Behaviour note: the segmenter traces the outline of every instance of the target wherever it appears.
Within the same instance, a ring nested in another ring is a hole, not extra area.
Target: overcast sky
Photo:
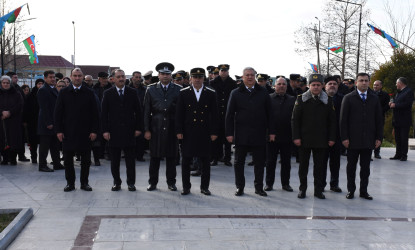
[[[203,67],[225,63],[230,64],[230,75],[240,75],[244,66],[252,66],[260,73],[266,73],[272,76],[282,74],[287,76],[291,73],[304,74],[309,67],[307,61],[296,54],[294,50],[294,32],[300,25],[317,21],[314,17],[323,17],[321,12],[325,0],[292,0],[286,1],[264,0],[243,0],[235,1],[213,0],[208,1],[186,0],[129,1],[125,0],[77,0],[67,1],[45,0],[8,0],[18,7],[28,1],[31,15],[27,16],[27,8],[22,9],[25,18],[38,18],[25,23],[27,33],[22,37],[27,37],[34,33],[36,37],[36,49],[39,55],[60,55],[70,61],[73,53],[73,21],[75,22],[76,40],[76,65],[102,65],[119,66],[129,74],[136,70],[143,72],[154,69],[159,62],[166,61],[173,63],[176,69],[189,71],[192,67]],[[371,8],[371,18],[381,25],[383,12],[382,0],[368,0],[367,8]],[[365,24],[361,28],[368,28]]]

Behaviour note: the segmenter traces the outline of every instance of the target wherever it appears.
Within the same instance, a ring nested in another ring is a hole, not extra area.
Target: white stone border
[[[19,212],[19,213],[14,219],[0,234],[0,250],[2,250],[6,249],[23,229],[25,225],[29,222],[33,215],[33,209],[31,208],[24,208],[22,209],[0,209],[0,214],[11,213]]]

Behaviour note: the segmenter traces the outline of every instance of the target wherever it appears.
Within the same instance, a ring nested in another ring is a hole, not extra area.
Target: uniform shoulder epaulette
[[[209,87],[205,87],[206,89],[212,91],[213,92],[217,92],[215,90]]]
[[[181,88],[182,88],[182,86],[178,84],[174,83],[173,84],[175,85]]]
[[[154,86],[158,83],[151,83],[153,84],[149,84],[148,87]]]
[[[296,97],[301,97],[303,95],[301,94]]]
[[[190,86],[187,87],[183,88],[179,91],[181,91],[190,90]],[[180,86],[180,85],[179,84],[179,86]]]

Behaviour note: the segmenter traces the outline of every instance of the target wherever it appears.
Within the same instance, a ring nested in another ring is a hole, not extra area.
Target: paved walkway
[[[341,194],[325,191],[326,200],[315,199],[310,187],[305,200],[296,198],[299,184],[297,172],[299,165],[292,161],[291,182],[295,192],[282,191],[279,182],[274,186],[275,190],[268,192],[268,197],[261,197],[254,194],[253,177],[253,167],[246,167],[246,181],[245,196],[235,197],[233,168],[222,165],[212,167],[211,186],[212,196],[204,196],[199,192],[200,177],[192,177],[193,187],[189,196],[181,196],[181,174],[178,166],[177,192],[169,191],[165,182],[164,163],[160,170],[160,180],[157,191],[146,192],[148,173],[148,157],[145,163],[137,162],[137,192],[129,192],[124,181],[121,192],[111,192],[112,180],[108,161],[102,161],[103,166],[90,168],[90,182],[94,192],[80,190],[78,180],[76,191],[68,193],[62,192],[66,183],[63,170],[50,173],[37,172],[37,165],[26,163],[16,166],[0,166],[0,208],[10,208],[33,207],[34,216],[9,249],[213,249],[415,249],[415,199],[413,181],[415,174],[415,154],[411,150],[407,162],[393,161],[388,160],[394,153],[394,149],[382,149],[383,159],[372,162],[369,192],[374,198],[372,202],[358,197],[352,200],[346,200],[346,158],[342,157],[340,187],[344,190]],[[125,180],[125,167],[122,163],[122,179]],[[310,171],[308,185],[312,187],[312,175]],[[79,178],[79,166],[76,173]]]

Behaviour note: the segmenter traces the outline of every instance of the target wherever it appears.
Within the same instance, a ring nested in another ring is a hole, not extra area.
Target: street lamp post
[[[359,71],[359,67],[360,49],[360,45],[361,29],[362,11],[362,4],[350,2],[348,1],[339,0],[335,0],[335,1],[342,2],[350,4],[357,5],[360,7],[359,25],[358,38],[358,45],[357,54],[356,71],[356,76],[358,75]]]
[[[75,23],[76,22],[72,21],[74,34],[74,42],[73,40],[74,45],[73,60],[73,65],[75,69]]]
[[[318,73],[320,73],[321,72],[320,67],[320,57],[319,53],[320,41],[320,27],[321,29],[320,24],[321,23],[320,20],[316,17],[314,17],[318,20],[319,24],[318,35],[318,40],[316,37],[317,51],[317,56],[318,62],[317,60],[318,66]]]

